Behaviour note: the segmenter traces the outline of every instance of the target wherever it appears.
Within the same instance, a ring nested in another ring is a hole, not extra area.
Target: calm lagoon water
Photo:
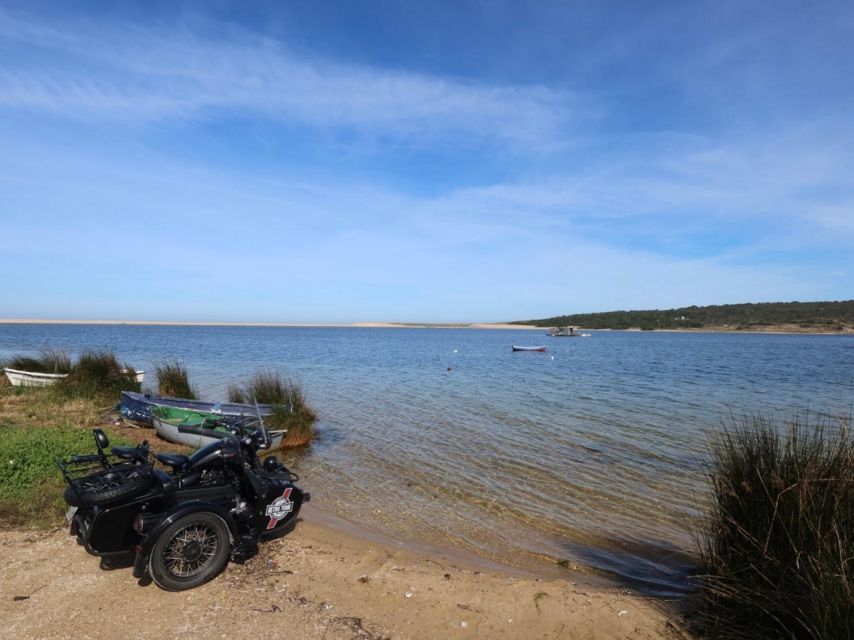
[[[758,412],[787,419],[799,411],[850,415],[854,398],[854,336],[616,332],[593,332],[590,338],[549,338],[539,332],[438,329],[203,327],[108,325],[0,325],[0,357],[50,346],[76,354],[82,350],[108,348],[137,367],[153,371],[153,364],[172,357],[184,361],[203,398],[222,399],[228,384],[243,382],[258,366],[271,366],[301,381],[320,418],[321,439],[308,450],[283,454],[286,463],[299,472],[316,502],[355,524],[366,524],[409,539],[436,543],[523,567],[552,567],[562,558],[596,568],[654,594],[680,592],[692,544],[688,529],[705,494],[704,474],[706,437],[730,416]],[[512,353],[513,344],[547,344],[548,353]]]

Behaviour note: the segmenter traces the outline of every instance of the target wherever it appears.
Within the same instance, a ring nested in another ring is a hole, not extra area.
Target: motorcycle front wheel
[[[227,564],[230,553],[230,537],[228,525],[218,516],[208,511],[186,515],[172,523],[158,538],[153,547],[150,559],[149,571],[154,582],[160,587],[169,591],[179,591],[194,588],[209,581],[221,572]]]

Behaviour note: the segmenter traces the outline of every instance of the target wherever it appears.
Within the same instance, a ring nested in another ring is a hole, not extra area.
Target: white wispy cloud
[[[617,246],[605,235],[593,239],[565,219],[565,199],[527,187],[504,186],[419,197],[357,183],[319,184],[200,169],[136,156],[114,165],[80,151],[37,146],[28,158],[7,159],[0,167],[3,176],[17,180],[5,190],[3,232],[17,239],[3,257],[19,265],[48,248],[57,261],[31,266],[44,282],[69,283],[83,276],[92,290],[112,291],[118,278],[132,277],[141,302],[168,292],[179,294],[191,317],[193,304],[210,304],[209,297],[255,296],[254,314],[275,319],[278,301],[287,300],[289,317],[296,320],[389,318],[403,320],[495,320],[576,311],[817,296],[839,287],[847,272],[828,273],[819,265],[798,269],[773,263],[744,265],[728,256],[688,258]],[[344,316],[317,292],[339,291],[355,298]],[[149,314],[140,301],[115,300],[112,316]],[[65,211],[46,231],[37,211]],[[19,186],[33,172],[39,172],[39,194]],[[370,298],[376,291],[394,291],[380,302]],[[63,264],[77,264],[77,272],[66,269]],[[86,249],[94,236],[99,246]],[[533,209],[548,204],[539,216]]]
[[[761,224],[768,233],[788,229],[804,247],[817,244],[814,236],[823,232],[822,243],[840,241],[854,229],[854,175],[849,169],[854,163],[854,149],[847,141],[854,139],[854,125],[834,119],[820,119],[780,132],[758,132],[748,135],[715,138],[661,135],[657,143],[638,150],[637,145],[629,145],[623,155],[593,162],[590,168],[561,173],[558,169],[537,179],[459,189],[443,198],[439,209],[458,215],[465,212],[488,211],[496,220],[525,216],[526,223],[565,228],[583,220],[622,225],[625,230],[657,220],[665,233],[716,231],[729,228],[736,237],[739,224]]]
[[[298,56],[279,43],[239,31],[223,31],[219,37],[204,36],[190,30],[171,27],[153,29],[130,25],[89,23],[35,24],[23,17],[0,13],[0,38],[28,48],[30,55],[18,60],[7,59],[0,70],[0,105],[58,113],[70,116],[140,122],[186,117],[205,117],[215,113],[239,111],[298,125],[327,128],[350,127],[373,135],[421,138],[450,133],[521,144],[552,145],[571,119],[580,100],[566,92],[539,86],[491,85],[438,76],[344,64],[339,62]]]

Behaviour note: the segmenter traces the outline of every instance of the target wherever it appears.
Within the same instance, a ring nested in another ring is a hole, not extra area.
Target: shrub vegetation
[[[198,397],[190,385],[188,373],[186,367],[180,362],[174,360],[159,364],[155,368],[155,372],[158,379],[158,387],[159,395],[195,400]]]
[[[68,376],[55,385],[57,392],[68,397],[94,398],[115,403],[123,390],[140,391],[140,383],[135,381],[136,371],[129,365],[119,363],[114,353],[107,351],[90,351],[82,354]]]
[[[544,319],[522,321],[515,323],[547,327],[552,326],[580,326],[593,329],[626,329],[634,327],[645,329],[668,329],[713,327],[728,326],[735,329],[746,329],[766,327],[772,325],[797,325],[804,329],[819,331],[843,331],[848,326],[854,326],[854,300],[842,301],[814,302],[783,302],[696,306],[659,310],[616,311],[558,316]]]
[[[713,462],[710,473],[713,496],[712,506],[698,539],[704,569],[701,611],[702,633],[713,638],[756,638],[825,639],[854,637],[854,448],[846,419],[835,424],[810,418],[797,418],[782,433],[771,420],[747,417],[724,429],[711,443]]]
[[[230,386],[228,392],[229,400],[233,402],[251,402],[256,399],[258,403],[274,405],[273,415],[265,420],[267,427],[276,430],[287,430],[282,447],[297,447],[310,443],[314,436],[314,427],[317,417],[312,407],[308,404],[303,390],[299,383],[291,379],[286,379],[274,371],[265,369],[256,372],[245,387]]]

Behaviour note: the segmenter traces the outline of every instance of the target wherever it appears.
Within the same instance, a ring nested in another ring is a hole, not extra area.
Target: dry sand
[[[449,324],[413,323],[396,323],[374,322],[360,322],[347,326],[381,328],[431,328],[454,329],[496,329],[527,330],[546,331],[541,327],[526,325],[520,325],[504,323],[485,323]]]
[[[685,637],[675,626],[678,617],[659,603],[616,589],[585,586],[570,580],[545,581],[496,571],[486,571],[359,537],[312,521],[310,513],[288,537],[262,544],[260,554],[244,565],[229,564],[222,576],[195,590],[168,594],[153,585],[139,586],[128,568],[100,569],[98,559],[87,554],[63,529],[0,532],[0,638],[173,638],[189,632],[201,638],[257,637],[262,638],[335,639],[432,638],[561,638],[582,640],[674,638]]]
[[[462,329],[494,329],[532,331],[545,331],[545,327],[499,323],[405,323],[383,322],[360,322],[344,324],[300,323],[205,322],[195,321],[149,321],[127,320],[71,320],[49,319],[0,318],[0,324],[54,324],[87,325],[133,325],[156,326],[214,326],[235,327],[348,328],[427,328]],[[696,333],[742,333],[803,334],[828,335],[847,335],[854,334],[854,325],[846,327],[838,331],[828,331],[821,328],[806,328],[791,324],[785,325],[771,325],[742,330],[727,326],[711,326],[702,328],[656,329],[655,332]],[[600,329],[597,331],[619,331],[640,332],[641,328],[618,329]]]

